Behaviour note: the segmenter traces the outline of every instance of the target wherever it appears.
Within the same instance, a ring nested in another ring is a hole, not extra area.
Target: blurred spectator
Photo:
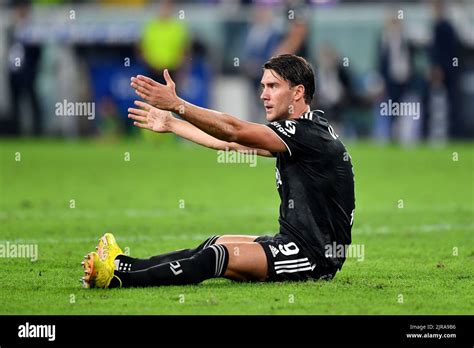
[[[392,103],[398,103],[402,102],[408,91],[413,73],[413,48],[405,34],[402,25],[402,20],[393,16],[387,19],[379,43],[379,71],[384,81],[385,89],[385,101],[391,100]],[[375,130],[377,138],[382,139],[389,139],[393,137],[393,127],[394,117],[376,117]]]
[[[112,96],[103,96],[99,101],[98,105],[99,113],[101,117],[100,124],[100,128],[101,136],[107,139],[113,139],[117,138],[125,132],[123,131],[127,131],[127,128],[123,128],[124,124],[118,121],[121,120],[116,116],[120,114],[117,109],[117,105],[115,101]]]
[[[350,78],[346,67],[344,67],[335,50],[332,46],[326,44],[321,47],[317,58],[316,81],[316,85],[317,91],[315,104],[326,113],[327,118],[335,129],[337,133],[341,133],[340,128],[343,121],[343,111],[350,103],[351,99]]]
[[[191,56],[190,58],[183,67],[183,72],[180,91],[181,96],[186,100],[193,104],[207,108],[211,107],[210,102],[211,76],[212,78],[211,69],[209,65],[209,59],[206,46],[201,42],[197,40],[194,40],[191,46]]]
[[[262,66],[271,56],[280,41],[282,34],[279,30],[274,20],[271,7],[263,5],[257,5],[253,7],[252,18],[252,22],[249,27],[244,44],[243,50],[244,52],[244,62],[243,66],[246,74],[254,83],[255,87],[259,87],[262,74]]]
[[[426,101],[427,116],[427,120],[426,124],[427,128],[427,136],[429,141],[433,144],[442,144],[447,140],[448,132],[448,124],[449,104],[447,92],[443,82],[443,71],[437,66],[432,68],[428,91],[428,97]]]
[[[428,125],[437,129],[437,130],[428,131],[432,138],[434,134],[440,132],[439,128],[443,126],[443,122],[448,128],[448,134],[452,137],[457,137],[461,136],[462,130],[462,123],[457,111],[458,99],[458,67],[456,63],[460,58],[459,42],[458,37],[452,25],[445,16],[445,6],[443,1],[439,0],[434,2],[433,8],[435,17],[433,32],[433,36],[432,45],[430,49],[430,61],[431,65],[429,78],[430,86],[430,99],[428,113],[429,120]],[[440,115],[440,111],[431,107],[442,103],[448,117]],[[444,121],[444,118],[448,118],[448,122]]]
[[[252,21],[249,26],[243,47],[243,66],[245,74],[250,80],[255,91],[259,90],[262,74],[262,66],[272,55],[272,54],[281,40],[282,34],[277,25],[274,19],[271,6],[262,4],[253,6]],[[253,93],[249,107],[249,113],[253,121],[259,121],[261,115],[263,111],[261,101],[259,97],[259,93]]]
[[[286,8],[284,16],[287,20],[288,23],[286,33],[272,55],[289,54],[295,54],[303,57],[308,58],[308,49],[306,39],[309,29],[308,21],[307,17],[308,13],[308,8],[304,0],[286,0]]]
[[[286,2],[285,11],[283,15],[286,25],[283,31],[274,18],[272,11],[271,2],[265,1],[257,1],[253,7],[252,22],[249,28],[244,44],[244,70],[246,74],[250,79],[253,86],[256,90],[259,88],[262,74],[262,66],[267,60],[273,56],[286,53],[291,54],[296,54],[307,57],[306,36],[309,28],[305,14],[306,6],[303,0],[290,0]],[[261,121],[262,105],[258,92],[251,96],[250,110],[251,120],[256,121]]]
[[[167,68],[174,79],[178,77],[176,73],[181,66],[187,54],[188,38],[188,32],[183,20],[180,20],[177,13],[174,13],[174,8],[172,2],[168,0],[160,4],[158,16],[147,23],[144,28],[139,48],[141,57],[148,67],[152,78],[161,83],[165,83],[163,76],[163,70]]]
[[[7,34],[9,65],[9,82],[11,97],[13,123],[12,132],[19,133],[21,129],[21,124],[25,119],[25,115],[31,114],[33,123],[33,133],[36,137],[41,134],[43,129],[41,109],[39,105],[38,97],[35,86],[41,52],[40,45],[25,43],[20,36],[22,28],[28,24],[30,17],[30,4],[26,1],[16,1],[13,10],[13,25],[8,30]]]

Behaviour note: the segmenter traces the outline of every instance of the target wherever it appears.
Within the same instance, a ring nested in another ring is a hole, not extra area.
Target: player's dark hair
[[[305,103],[309,105],[313,97],[315,90],[315,79],[312,66],[303,58],[299,56],[290,54],[285,54],[273,57],[264,64],[262,68],[273,70],[292,86],[303,85],[305,89],[304,96]]]

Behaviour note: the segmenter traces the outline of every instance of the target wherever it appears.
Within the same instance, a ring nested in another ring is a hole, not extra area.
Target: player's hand
[[[171,78],[167,69],[165,69],[163,74],[166,81],[166,85],[161,84],[146,76],[140,75],[131,78],[131,86],[134,88],[137,95],[151,105],[159,109],[164,110],[174,111],[179,101],[176,93],[174,81]]]
[[[156,132],[160,133],[164,133],[171,132],[171,125],[174,118],[170,112],[168,111],[158,109],[146,103],[139,101],[135,101],[134,104],[141,108],[140,109],[132,108],[128,108],[128,118],[133,119],[135,126],[146,129]]]

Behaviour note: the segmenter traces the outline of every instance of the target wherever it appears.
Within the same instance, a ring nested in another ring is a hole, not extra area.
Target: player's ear
[[[295,101],[299,101],[300,99],[304,98],[305,91],[305,87],[302,85],[297,85],[295,88],[295,97],[294,95]]]

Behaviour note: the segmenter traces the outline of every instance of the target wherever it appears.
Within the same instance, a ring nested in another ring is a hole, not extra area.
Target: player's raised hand
[[[179,102],[179,98],[177,96],[174,82],[171,78],[167,69],[165,69],[163,74],[166,81],[166,85],[161,84],[146,76],[140,75],[131,78],[131,85],[135,90],[136,94],[139,96],[149,104],[161,110],[173,110]]]
[[[140,101],[136,101],[133,103],[141,109],[131,108],[128,109],[128,117],[134,120],[134,125],[138,127],[150,130],[156,132],[160,133],[164,133],[171,132],[171,125],[174,118],[169,111],[161,110],[154,107],[146,103]]]

